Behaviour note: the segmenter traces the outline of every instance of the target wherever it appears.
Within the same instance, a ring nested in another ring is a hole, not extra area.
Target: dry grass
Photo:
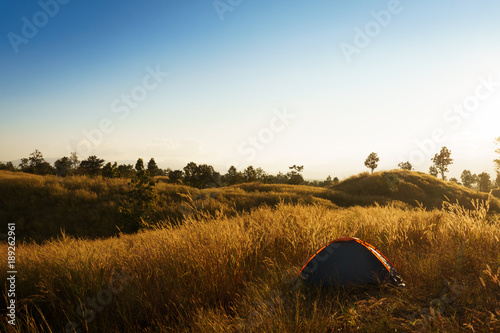
[[[69,321],[84,332],[311,332],[388,332],[392,331],[421,332],[500,331],[500,292],[499,273],[500,223],[497,216],[487,214],[487,204],[475,202],[476,208],[472,211],[455,204],[448,204],[441,210],[426,211],[420,208],[399,208],[395,205],[366,207],[334,208],[319,204],[279,204],[275,207],[263,207],[231,216],[220,215],[202,218],[193,214],[181,226],[170,226],[137,234],[98,240],[81,240],[65,237],[40,245],[28,243],[17,248],[17,271],[18,321],[15,328],[7,325],[3,314],[0,325],[5,332],[62,332]],[[307,289],[295,279],[299,268],[321,245],[341,236],[356,236],[376,246],[391,259],[407,284],[405,289],[382,288],[356,291]],[[92,313],[93,298],[102,300]],[[6,277],[3,269],[0,277],[4,282]]]

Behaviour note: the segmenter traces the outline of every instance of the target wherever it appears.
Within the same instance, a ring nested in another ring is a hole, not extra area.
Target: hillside
[[[348,197],[347,203],[358,200],[369,199],[374,202],[383,203],[387,203],[394,200],[400,201],[413,206],[421,204],[428,209],[441,208],[443,201],[448,201],[454,203],[458,201],[460,205],[473,209],[471,200],[487,200],[488,194],[467,188],[450,181],[443,181],[435,177],[425,173],[406,170],[392,170],[385,172],[377,172],[373,174],[363,173],[349,178],[337,184],[330,187],[334,191],[342,193]],[[493,211],[500,212],[500,201],[493,197],[490,207]]]
[[[329,208],[372,205],[376,203],[383,205],[393,202],[401,206],[418,206],[420,202],[426,209],[441,208],[443,202],[447,198],[468,208],[472,208],[471,199],[487,199],[487,194],[474,191],[450,182],[444,182],[432,176],[415,172],[398,170],[370,175],[366,173],[355,176],[329,188],[294,185],[250,183],[220,188],[215,188],[200,190],[186,186],[157,182],[156,189],[159,198],[155,207],[154,219],[162,224],[180,224],[185,218],[193,216],[197,218],[220,215],[233,216],[239,213],[248,212],[263,205],[274,207],[281,202],[293,204],[321,205]],[[0,223],[16,222],[19,240],[44,241],[61,234],[62,230],[70,236],[95,238],[117,236],[123,218],[119,211],[120,206],[126,207],[129,200],[127,193],[130,183],[125,179],[114,179],[92,178],[80,176],[61,178],[54,176],[38,176],[29,174],[0,171]],[[494,211],[500,211],[499,199],[493,197],[490,208]]]

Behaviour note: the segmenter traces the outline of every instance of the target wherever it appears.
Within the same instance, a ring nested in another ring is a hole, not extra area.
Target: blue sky
[[[189,162],[208,163],[223,173],[233,163],[241,169],[249,165],[260,166],[270,172],[286,171],[291,164],[305,165],[305,177],[323,179],[328,175],[343,177],[366,170],[362,161],[373,151],[380,155],[380,169],[395,169],[400,161],[410,160],[418,171],[428,171],[431,157],[443,146],[450,148],[456,163],[450,167],[451,176],[458,176],[465,167],[476,173],[484,171],[493,173],[494,138],[499,136],[500,82],[500,3],[493,1],[301,1],[138,1],[25,1],[21,3],[1,0],[0,8],[0,161],[16,160],[38,149],[48,158],[64,156],[75,150],[82,158],[95,154],[109,161],[122,161],[153,157],[163,167],[180,168]]]

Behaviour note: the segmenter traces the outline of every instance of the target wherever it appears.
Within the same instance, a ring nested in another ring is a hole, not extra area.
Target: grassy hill
[[[368,172],[353,176],[337,184],[330,187],[333,190],[342,193],[347,196],[347,204],[356,200],[369,199],[374,202],[383,203],[387,203],[395,200],[403,202],[413,206],[421,204],[428,209],[441,208],[444,201],[457,202],[470,209],[474,209],[470,200],[487,200],[488,194],[467,188],[450,181],[443,181],[435,177],[425,173],[406,170],[392,170],[385,172],[377,172],[373,174],[369,174]],[[491,203],[491,208],[493,211],[500,212],[500,201],[495,198]]]
[[[128,181],[120,179],[43,177],[18,173],[0,172],[0,218],[2,223],[16,222],[16,270],[17,323],[13,326],[7,324],[5,288],[0,297],[0,332],[289,332],[461,332],[465,330],[480,332],[500,331],[500,217],[487,207],[498,209],[498,199],[480,203],[487,195],[419,173],[404,170],[354,176],[330,188],[284,185],[242,184],[225,188],[199,190],[184,186],[161,183],[156,185],[159,198],[156,207],[156,219],[165,221],[161,227],[131,235],[120,234],[115,226],[120,222],[118,207],[127,204]],[[297,278],[298,270],[318,248],[332,240],[344,236],[358,237],[376,246],[391,260],[407,284],[405,289],[381,288],[357,290],[306,289]],[[20,243],[24,239],[45,240],[41,243]],[[7,281],[6,269],[0,271],[0,280]],[[0,242],[0,251],[7,254],[7,245]],[[76,239],[68,234],[95,239]],[[67,234],[57,238],[62,228]],[[443,204],[446,195],[452,202]]]
[[[157,182],[158,201],[155,208],[154,220],[167,224],[177,224],[192,216],[199,218],[218,215],[233,216],[239,213],[248,212],[263,205],[274,207],[281,202],[294,204],[321,205],[331,208],[394,203],[404,206],[418,206],[420,202],[427,209],[441,208],[443,202],[447,198],[452,202],[458,201],[463,206],[472,209],[471,199],[486,200],[487,194],[471,190],[451,182],[445,182],[426,174],[409,171],[396,170],[371,174],[365,173],[350,178],[329,188],[275,184],[250,183],[220,188],[205,189],[201,190],[185,186]],[[38,176],[29,174],[0,171],[0,223],[16,222],[19,240],[45,241],[64,232],[70,236],[95,238],[116,236],[119,232],[118,227],[123,220],[118,208],[128,205],[127,191],[130,187],[126,179],[110,179],[79,177],[60,178],[55,176]],[[500,211],[500,201],[495,197],[491,202],[491,211]]]

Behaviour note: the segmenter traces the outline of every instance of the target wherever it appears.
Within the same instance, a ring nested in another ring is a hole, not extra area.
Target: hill
[[[461,205],[469,209],[473,209],[472,200],[486,200],[489,194],[473,190],[449,181],[444,181],[435,177],[425,173],[406,170],[393,170],[384,172],[378,172],[371,174],[367,172],[351,177],[341,182],[330,187],[330,189],[345,195],[347,200],[347,204],[358,201],[363,201],[367,200],[381,204],[390,202],[396,200],[414,206],[419,204],[428,209],[441,208],[444,201],[448,201],[453,203],[457,202]],[[500,202],[497,198],[493,198],[490,207],[494,212],[500,212]]]
[[[426,174],[409,171],[396,170],[396,171],[357,175],[329,188],[294,185],[250,183],[220,188],[200,189],[160,182],[156,186],[158,200],[155,207],[154,219],[164,224],[178,224],[188,217],[199,218],[218,215],[233,216],[239,213],[248,212],[263,205],[273,207],[281,202],[293,204],[320,205],[331,208],[393,203],[403,206],[417,206],[421,203],[427,209],[441,208],[443,202],[447,198],[452,202],[458,201],[463,206],[472,209],[471,199],[487,200],[487,194],[474,191],[450,182],[445,182]],[[130,185],[127,179],[108,179],[79,176],[62,178],[54,176],[38,176],[29,174],[0,171],[0,223],[16,222],[20,240],[44,241],[61,234],[62,230],[70,236],[95,238],[116,236],[119,232],[118,227],[123,220],[118,208],[127,206],[129,199],[127,195]],[[490,208],[494,211],[500,211],[499,199],[493,197]]]

